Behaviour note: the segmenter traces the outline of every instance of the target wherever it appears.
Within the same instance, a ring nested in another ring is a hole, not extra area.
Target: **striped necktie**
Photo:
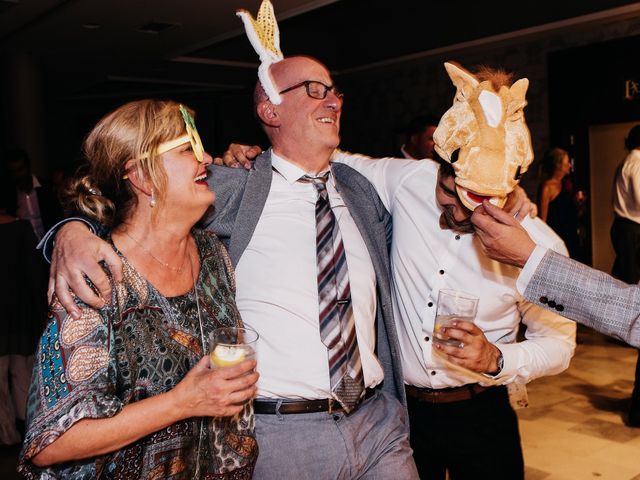
[[[330,207],[326,185],[329,172],[320,177],[303,176],[299,181],[312,183],[318,194],[315,208],[316,224],[316,246],[318,273],[317,280],[320,312],[319,316],[320,334],[323,343],[327,348],[332,395],[348,413],[357,405],[364,391],[364,384],[362,366],[357,341],[346,258],[340,230],[335,217]]]

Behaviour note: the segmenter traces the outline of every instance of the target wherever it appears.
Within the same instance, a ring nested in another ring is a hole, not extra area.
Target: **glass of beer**
[[[256,346],[258,338],[258,333],[252,329],[241,327],[225,327],[215,329],[212,333],[210,341],[210,355],[211,367],[215,368],[235,365],[247,359],[255,358]]]
[[[461,346],[459,341],[451,338],[441,332],[442,327],[450,327],[455,320],[473,322],[476,315],[479,300],[476,296],[453,290],[443,289],[439,291],[435,322],[434,323],[433,341],[440,344],[459,347]]]

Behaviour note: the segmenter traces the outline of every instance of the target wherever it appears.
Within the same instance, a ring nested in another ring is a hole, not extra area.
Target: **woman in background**
[[[545,153],[542,165],[547,177],[541,185],[538,197],[538,205],[539,215],[564,241],[571,257],[575,258],[578,253],[579,243],[578,229],[579,227],[577,206],[574,200],[572,189],[567,183],[567,177],[571,172],[571,164],[568,152],[560,148],[552,148]]]
[[[2,310],[0,321],[0,444],[10,445],[21,442],[28,390],[33,366],[35,348],[46,318],[46,282],[47,276],[46,267],[40,254],[36,249],[37,239],[30,222],[5,213],[2,203],[0,203],[0,303]]]

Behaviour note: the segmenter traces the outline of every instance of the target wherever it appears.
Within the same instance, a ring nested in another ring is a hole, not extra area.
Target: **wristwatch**
[[[504,365],[504,358],[502,353],[499,349],[499,355],[497,361],[497,370],[490,372],[485,373],[485,375],[493,377],[495,377],[499,375],[503,369]]]

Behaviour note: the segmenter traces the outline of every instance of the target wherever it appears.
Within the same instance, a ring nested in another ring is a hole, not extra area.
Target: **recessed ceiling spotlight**
[[[162,33],[167,31],[181,26],[180,24],[165,22],[153,21],[145,24],[140,27],[136,30],[143,33],[152,34],[157,34]]]
[[[85,23],[87,24],[82,24],[82,28],[86,29],[93,30],[101,28],[102,25],[101,24],[93,23]]]

